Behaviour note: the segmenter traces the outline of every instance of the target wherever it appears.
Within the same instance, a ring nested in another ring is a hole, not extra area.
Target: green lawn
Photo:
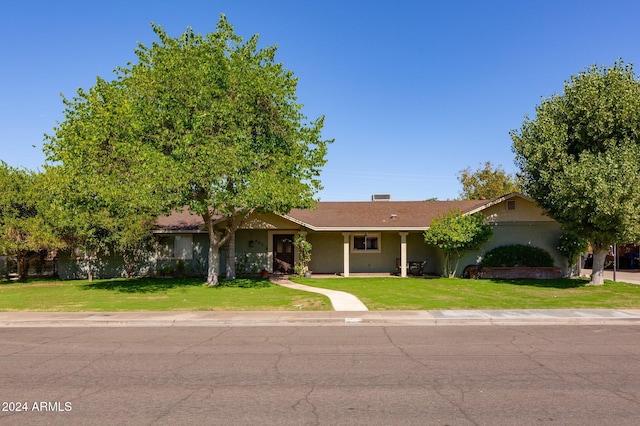
[[[126,311],[273,310],[330,310],[331,306],[327,298],[318,294],[297,291],[275,285],[266,280],[244,279],[224,283],[221,287],[211,288],[204,286],[202,279],[185,278],[181,279],[123,279],[87,281],[31,281],[25,284],[0,282],[0,311]],[[353,278],[316,279],[292,278],[292,281],[317,287],[346,291],[359,297],[370,310],[490,309],[631,308],[640,308],[640,285],[610,282],[600,287],[587,286],[587,279],[533,280],[484,280],[396,278]]]
[[[46,311],[50,312],[79,311],[193,311],[214,310],[255,311],[272,310],[276,311],[293,310],[331,310],[330,301],[322,295],[296,291],[275,285],[266,280],[236,280],[220,287],[211,288],[203,285],[203,279],[184,278],[186,279],[124,279],[85,281],[31,281],[25,284],[17,283],[0,283],[0,311]]]
[[[601,287],[587,286],[588,279],[528,280],[478,280],[438,278],[434,279],[402,278],[393,277],[383,278],[363,278],[354,277],[317,279],[293,278],[293,282],[330,289],[345,291],[354,294],[371,310],[422,310],[445,309],[530,309],[595,308],[640,308],[640,285],[608,281]]]

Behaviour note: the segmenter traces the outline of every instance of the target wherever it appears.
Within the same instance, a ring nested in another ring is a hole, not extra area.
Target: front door
[[[294,248],[293,244],[294,234],[277,234],[273,236],[274,257],[273,272],[292,273],[294,268]]]

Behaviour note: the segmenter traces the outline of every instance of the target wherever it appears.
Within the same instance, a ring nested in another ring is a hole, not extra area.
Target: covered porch
[[[386,276],[393,275],[403,277],[420,274],[435,275],[441,262],[441,256],[435,248],[429,247],[424,243],[422,231],[381,231],[369,230],[365,231],[355,230],[353,231],[327,232],[308,231],[306,235],[307,239],[313,246],[310,268],[315,274],[323,274],[346,277],[355,276],[367,276],[372,274]]]

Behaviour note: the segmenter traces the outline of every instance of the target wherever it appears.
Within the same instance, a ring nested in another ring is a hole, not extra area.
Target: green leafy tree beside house
[[[326,156],[328,141],[321,139],[323,117],[308,122],[296,97],[297,77],[275,60],[276,46],[259,48],[257,35],[244,41],[222,15],[214,32],[203,36],[190,29],[173,39],[159,26],[153,25],[153,29],[159,40],[150,46],[140,45],[136,51],[137,63],[118,68],[115,80],[108,83],[101,79],[87,92],[81,90],[73,100],[65,100],[65,119],[50,138],[47,146],[48,158],[75,176],[95,180],[107,175],[98,199],[106,205],[123,205],[142,214],[189,207],[190,211],[203,217],[209,234],[208,285],[218,285],[220,248],[227,243],[229,252],[234,253],[234,234],[246,217],[255,211],[285,213],[294,208],[309,208],[315,203],[314,196],[321,187],[318,178]],[[134,184],[141,195],[141,204],[129,203],[128,194]],[[235,264],[231,255],[226,278],[235,278]]]
[[[45,180],[48,178],[44,174],[11,167],[0,160],[0,254],[17,257],[19,280],[25,282],[28,277],[29,260],[41,251],[59,248],[64,245],[46,218],[46,212],[50,209],[49,200],[49,195],[46,191]]]
[[[485,223],[485,218],[482,214],[465,215],[459,211],[453,210],[433,220],[429,228],[424,233],[425,242],[429,245],[435,246],[444,252],[445,258],[445,275],[449,277],[454,277],[459,265],[459,261],[463,254],[480,246],[488,241],[493,234],[492,228]]]
[[[631,65],[618,61],[612,67],[592,66],[565,82],[563,93],[546,98],[536,107],[535,118],[526,118],[520,129],[512,131],[513,146],[525,190],[550,216],[562,224],[565,230],[587,239],[594,253],[592,284],[601,286],[604,282],[604,262],[610,246],[616,243],[640,241],[640,140],[640,83]]]

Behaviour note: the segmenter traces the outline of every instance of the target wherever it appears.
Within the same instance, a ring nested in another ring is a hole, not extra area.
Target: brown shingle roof
[[[167,231],[174,230],[182,230],[186,231],[193,230],[199,230],[205,225],[202,216],[191,214],[186,206],[182,211],[174,211],[168,216],[162,216],[157,219],[156,224],[158,229]]]
[[[342,229],[346,230],[355,229],[394,229],[398,228],[409,229],[425,229],[431,225],[431,220],[451,210],[455,209],[466,212],[486,204],[488,200],[475,200],[471,201],[392,201],[370,202],[319,202],[315,209],[309,210],[294,209],[287,216],[314,229]]]
[[[295,209],[283,217],[314,230],[371,230],[398,229],[415,230],[428,228],[431,224],[432,219],[451,210],[456,209],[464,213],[489,204],[492,200],[462,200],[458,201],[391,201],[369,202],[318,202],[315,209]],[[192,215],[186,209],[158,219],[157,224],[159,230],[198,230],[203,228],[204,223],[202,217],[197,215]]]

